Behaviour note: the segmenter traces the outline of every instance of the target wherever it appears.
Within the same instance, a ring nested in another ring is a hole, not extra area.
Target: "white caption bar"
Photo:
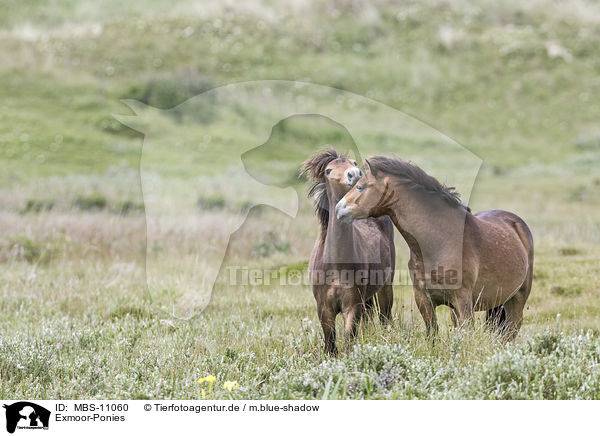
[[[203,434],[259,434],[264,435],[288,433],[323,434],[329,431],[344,434],[374,434],[383,431],[393,434],[432,434],[489,435],[524,434],[581,434],[594,429],[599,402],[559,401],[503,401],[295,401],[183,401],[173,400],[87,401],[1,400],[3,404],[0,435],[6,430],[20,436],[41,435],[32,430],[46,429],[42,435],[128,435],[132,434],[157,435],[186,433]]]

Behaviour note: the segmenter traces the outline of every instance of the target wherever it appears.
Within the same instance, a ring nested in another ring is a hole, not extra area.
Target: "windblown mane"
[[[312,183],[308,191],[308,196],[313,198],[315,202],[315,211],[321,227],[321,234],[323,238],[327,230],[329,218],[329,209],[324,173],[326,168],[329,163],[336,159],[345,157],[329,146],[304,162],[301,169],[300,177],[306,176]]]
[[[428,174],[418,166],[409,161],[404,161],[397,158],[391,158],[383,156],[375,156],[368,159],[368,163],[371,169],[375,171],[380,171],[395,176],[399,182],[413,189],[439,196],[449,204],[453,206],[461,207],[471,212],[470,208],[462,203],[459,193],[452,187],[447,186]]]

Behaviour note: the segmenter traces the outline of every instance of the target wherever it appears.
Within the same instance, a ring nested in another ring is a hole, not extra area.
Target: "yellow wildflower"
[[[208,375],[208,376],[201,378],[197,382],[201,384],[206,382],[210,384],[214,382],[215,382],[216,378],[212,375]]]
[[[240,387],[237,381],[226,381],[223,386],[226,389],[231,392],[232,391],[240,388]]]

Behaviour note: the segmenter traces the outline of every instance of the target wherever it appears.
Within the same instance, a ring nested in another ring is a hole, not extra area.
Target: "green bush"
[[[559,332],[550,331],[533,337],[528,343],[521,345],[508,345],[500,348],[477,364],[466,364],[434,354],[427,356],[416,356],[410,348],[400,344],[384,344],[355,346],[352,352],[337,359],[325,360],[315,367],[295,370],[282,369],[269,380],[274,398],[334,398],[357,399],[363,398],[474,399],[592,399],[600,397],[600,373],[599,362],[600,342],[591,333],[567,336]]]
[[[551,288],[551,292],[553,295],[562,296],[576,296],[580,295],[582,291],[581,288],[577,287],[568,287],[558,286],[554,286]]]
[[[177,106],[189,99],[215,87],[208,77],[193,70],[183,72],[153,76],[146,81],[132,86],[124,93],[123,98],[135,99],[148,105],[162,109],[170,109],[172,114],[177,120],[182,121],[184,113],[189,116],[190,120],[202,123],[212,121],[214,114],[214,102],[207,97],[189,101],[184,108]]]
[[[128,215],[133,214],[140,213],[144,211],[144,205],[136,202],[132,200],[125,200],[119,203],[115,206],[115,211],[123,215]]]
[[[292,250],[291,244],[281,236],[272,231],[267,231],[264,235],[263,240],[254,244],[251,252],[251,256],[258,257],[268,257],[278,252],[281,253],[290,253]]]
[[[18,235],[13,237],[9,240],[8,247],[12,253],[12,257],[17,260],[24,260],[30,263],[42,263],[44,264],[49,262],[56,251],[55,247],[49,243],[43,244],[36,241],[25,235]]]
[[[20,213],[26,214],[24,213],[39,213],[43,211],[51,211],[54,206],[54,200],[38,200],[28,199],[25,206]]]
[[[559,248],[559,253],[563,256],[571,256],[581,254],[582,252],[580,249],[572,247],[565,247],[560,249]]]
[[[219,194],[212,195],[206,196],[201,196],[197,201],[197,207],[202,210],[207,210],[224,209],[226,206],[226,202],[225,197]]]
[[[108,203],[106,198],[101,194],[93,194],[86,196],[78,196],[74,202],[74,206],[78,209],[85,211],[102,210],[106,208]]]

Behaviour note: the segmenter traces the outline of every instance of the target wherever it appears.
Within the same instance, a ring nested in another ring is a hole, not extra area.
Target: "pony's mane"
[[[304,162],[301,169],[300,177],[306,176],[311,183],[311,185],[308,191],[308,196],[313,198],[315,202],[315,211],[319,222],[321,226],[321,234],[323,238],[327,230],[329,218],[328,201],[324,173],[326,168],[329,163],[337,159],[347,157],[329,146]]]
[[[454,187],[447,186],[428,174],[421,168],[409,161],[404,161],[397,158],[391,158],[383,156],[375,156],[368,159],[368,165],[374,172],[381,171],[396,177],[397,181],[413,189],[439,196],[451,206],[461,207],[471,212],[470,208],[461,202],[460,195]]]

